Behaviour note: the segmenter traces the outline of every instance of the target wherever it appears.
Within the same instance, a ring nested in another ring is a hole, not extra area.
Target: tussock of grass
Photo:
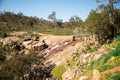
[[[65,71],[66,71],[66,68],[64,64],[60,64],[62,65],[57,66],[52,70],[52,74],[55,78],[59,78],[60,79]]]
[[[70,61],[69,62],[69,67],[71,68],[75,67],[76,63],[76,62],[72,60]]]

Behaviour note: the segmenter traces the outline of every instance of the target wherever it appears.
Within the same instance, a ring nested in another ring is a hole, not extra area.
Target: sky
[[[29,16],[36,16],[40,18],[48,19],[48,15],[52,13],[52,11],[55,11],[56,12],[56,16],[58,19],[62,19],[63,21],[67,21],[69,20],[71,16],[77,15],[78,16],[83,20],[85,20],[86,19],[88,15],[91,10],[92,9],[93,9],[97,8],[98,4],[95,0],[0,0],[0,11],[10,11],[16,13],[22,12],[24,15]]]

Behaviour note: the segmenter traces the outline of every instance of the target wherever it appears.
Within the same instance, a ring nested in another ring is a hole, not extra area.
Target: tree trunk
[[[109,38],[111,38],[111,39],[116,36],[117,32],[115,27],[112,25],[110,26],[110,30],[111,32],[109,34]]]

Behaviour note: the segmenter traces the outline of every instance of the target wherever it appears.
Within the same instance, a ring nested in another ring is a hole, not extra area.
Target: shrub
[[[106,70],[109,69],[113,68],[113,65],[103,64],[105,65],[100,65],[97,69],[101,72]]]
[[[34,62],[38,61],[40,59],[37,55],[33,54],[28,54],[30,55],[17,55],[8,61],[7,60],[5,61],[4,62],[1,66],[2,66],[2,69],[0,73],[0,78],[2,79],[6,77],[10,78],[12,80],[16,78],[17,77],[23,76],[25,74],[23,73],[28,73],[30,68],[30,65]],[[9,80],[8,78],[7,80]]]
[[[69,67],[72,68],[75,66],[76,62],[72,60],[70,60],[69,63]]]
[[[117,72],[113,74],[107,74],[106,76],[107,80],[120,80],[120,72]]]
[[[117,36],[116,40],[119,41],[120,41],[120,36]]]
[[[89,67],[91,69],[93,69],[99,66],[104,64],[104,56],[106,55],[104,55],[96,61],[91,61]]]
[[[5,38],[9,35],[7,33],[3,33],[1,34],[0,35],[1,38]]]
[[[57,66],[52,70],[52,74],[55,78],[59,78],[60,79],[65,71],[66,71],[65,65],[64,64],[60,64],[62,65]]]
[[[117,57],[113,60],[108,62],[108,64],[115,66],[120,66],[120,56]]]
[[[105,56],[104,61],[104,63],[106,63],[110,57],[111,58],[113,56],[120,56],[120,44],[118,44],[118,47],[117,45],[116,50],[114,50]]]

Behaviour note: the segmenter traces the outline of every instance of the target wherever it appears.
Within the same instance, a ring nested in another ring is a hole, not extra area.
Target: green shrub
[[[108,54],[103,55],[102,57],[95,61],[90,62],[90,64],[88,68],[91,70],[92,69],[97,69],[102,72],[102,71],[112,68],[116,66],[119,66],[120,62],[120,58],[119,60],[120,56],[120,44],[118,44],[115,50],[112,51]],[[115,59],[110,62],[107,61],[113,56],[116,57]]]
[[[69,63],[69,67],[72,68],[75,66],[76,62],[72,60],[70,60]]]
[[[12,59],[4,61],[2,65],[0,66],[2,66],[2,70],[0,71],[0,80],[2,79],[4,80],[6,80],[7,79],[4,79],[3,78],[7,77],[11,79],[8,79],[7,80],[10,80],[12,79],[13,80],[17,77],[21,76],[19,75],[23,76],[25,74],[23,73],[28,73],[30,68],[30,65],[34,62],[38,61],[40,59],[37,55],[33,54],[28,54],[30,55],[17,55],[12,57]],[[17,80],[19,80],[18,78]]]
[[[28,48],[24,48],[24,50],[29,50],[27,51],[31,50]]]
[[[91,61],[89,67],[90,69],[94,69],[99,66],[104,64],[104,56],[106,55],[102,55],[102,57],[95,61]]]
[[[59,78],[60,79],[65,71],[66,71],[66,68],[64,64],[60,64],[62,65],[57,66],[52,70],[52,74],[55,78]]]
[[[119,41],[120,41],[120,36],[117,36],[116,40]]]
[[[2,34],[4,33],[0,34],[1,39],[2,38],[5,38],[9,35],[6,33]]]
[[[105,71],[105,70],[113,68],[113,65],[103,64],[105,65],[100,65],[97,69],[101,72]]]
[[[115,66],[120,66],[120,56],[116,57],[113,61],[108,62],[108,64]]]
[[[107,80],[120,80],[120,72],[117,72],[113,74],[107,74],[106,77]]]
[[[114,68],[112,67],[119,66],[120,64],[120,56],[116,57],[115,59],[110,62],[106,63],[104,63],[104,56],[102,57],[96,61],[94,61],[90,62],[89,70],[90,69],[97,69],[101,72],[106,70],[109,69]]]
[[[120,56],[120,44],[118,44],[118,47],[117,45],[116,50],[114,50],[105,56],[104,61],[105,64],[112,56],[116,56],[114,57],[119,56]]]
[[[118,57],[116,56],[120,56],[120,45],[118,45],[116,49],[116,50],[111,51],[109,54],[104,55],[96,61],[92,61],[90,64],[89,68],[92,69],[96,68],[96,67],[101,71],[103,71],[117,65],[118,62],[119,64],[119,60],[117,59],[118,60],[115,64],[115,61],[111,63],[112,65],[112,66],[107,64],[107,61],[113,56]],[[113,64],[114,64],[114,65],[113,66]]]
[[[91,53],[95,51],[94,49],[88,49],[88,52]]]

